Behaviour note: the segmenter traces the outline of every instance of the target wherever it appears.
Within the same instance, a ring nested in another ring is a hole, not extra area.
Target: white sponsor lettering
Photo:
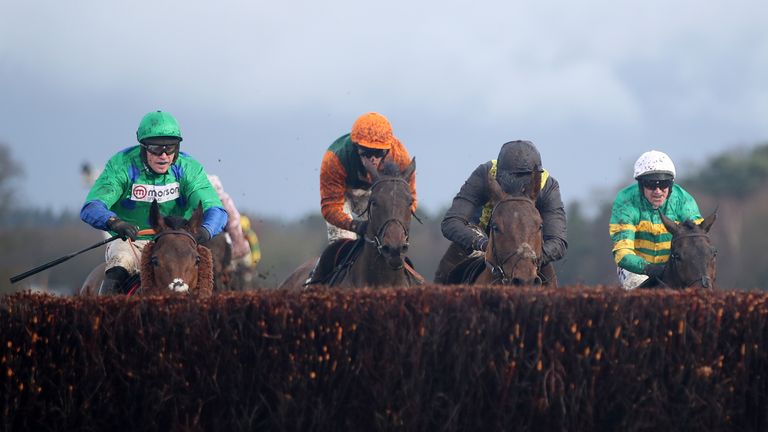
[[[178,182],[165,185],[156,185],[136,184],[132,185],[131,198],[132,201],[151,202],[155,199],[159,203],[170,201],[180,197],[180,186]]]

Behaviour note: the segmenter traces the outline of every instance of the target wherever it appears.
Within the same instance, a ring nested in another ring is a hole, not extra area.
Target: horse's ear
[[[411,161],[409,165],[402,171],[402,177],[406,180],[410,182],[411,179],[415,172],[416,167],[415,156]]]
[[[369,158],[361,158],[362,163],[367,172],[371,175],[372,182],[376,182],[379,178],[379,174],[378,170],[372,163]]]
[[[487,181],[490,193],[490,200],[493,205],[503,200],[507,195],[502,189],[495,176],[491,170],[489,170],[488,175]]]
[[[159,204],[154,199],[150,207],[150,213],[149,218],[150,226],[157,232],[161,231],[167,228],[163,217],[160,213],[159,208]]]
[[[193,211],[192,215],[189,220],[190,232],[197,233],[202,226],[203,218],[203,212],[202,201],[199,201],[197,208]]]
[[[540,166],[535,165],[533,170],[531,174],[531,178],[530,182],[528,186],[524,188],[524,192],[531,200],[535,202],[541,189],[541,183],[542,171]]]
[[[675,235],[679,228],[678,224],[676,223],[672,220],[665,216],[661,210],[659,210],[659,214],[661,218],[663,224],[667,230],[667,231],[673,235]]]
[[[704,229],[704,231],[708,233],[709,232],[711,227],[717,218],[717,213],[716,211],[706,218],[700,223],[700,227]]]

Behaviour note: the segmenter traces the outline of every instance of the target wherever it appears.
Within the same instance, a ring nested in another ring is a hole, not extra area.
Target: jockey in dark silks
[[[139,235],[140,230],[150,229],[149,210],[152,202],[157,200],[161,214],[189,218],[200,202],[204,211],[203,226],[198,235],[197,242],[203,243],[220,232],[227,222],[227,215],[201,164],[185,153],[179,151],[182,138],[177,121],[168,113],[158,111],[149,113],[143,117],[137,131],[137,139],[140,144],[120,151],[111,158],[89,192],[80,214],[82,220],[97,229],[107,231],[121,236],[123,240],[111,242],[106,249],[106,267],[105,278],[99,290],[99,294],[116,294],[126,279],[138,271],[138,261],[142,248],[152,239],[152,235]]]
[[[441,225],[443,235],[452,242],[440,262],[434,279],[434,283],[447,283],[450,271],[471,254],[484,254],[488,243],[487,226],[492,210],[488,182],[489,174],[495,177],[504,192],[520,191],[520,186],[530,181],[532,171],[541,167],[541,156],[531,141],[511,141],[503,145],[497,159],[482,164],[476,168],[461,188],[443,219]],[[542,170],[542,187],[535,204],[543,220],[543,255],[539,260],[539,273],[544,281],[555,274],[551,264],[565,255],[567,247],[567,231],[565,210],[560,195],[559,184],[546,170]]]

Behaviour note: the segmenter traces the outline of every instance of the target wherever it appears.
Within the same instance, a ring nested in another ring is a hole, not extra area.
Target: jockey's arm
[[[80,218],[91,226],[99,230],[108,231],[107,220],[112,217],[121,217],[109,209],[120,199],[127,187],[128,179],[123,162],[122,155],[119,153],[109,160],[101,174],[97,179],[88,194],[85,202],[80,211]]]
[[[543,223],[543,252],[542,265],[559,260],[565,255],[567,248],[567,222],[566,215],[560,193],[559,184],[551,175],[537,198],[536,206],[540,213]]]
[[[609,232],[613,245],[612,251],[616,265],[619,267],[636,274],[644,274],[644,267],[650,263],[637,254],[635,248],[635,235],[639,221],[639,212],[626,202],[616,200],[613,205],[609,227]]]
[[[321,212],[325,220],[329,223],[342,229],[351,230],[352,220],[351,216],[344,212],[344,208],[346,187],[346,171],[336,156],[333,152],[327,151],[324,156],[321,164],[320,179]]]
[[[488,201],[489,197],[487,185],[487,176],[492,163],[488,162],[477,167],[466,181],[454,198],[451,206],[446,213],[441,223],[441,230],[445,238],[461,246],[467,250],[472,249],[473,243],[478,237],[478,232],[469,224],[476,223],[483,205]]]
[[[80,214],[80,219],[94,228],[105,231],[108,231],[107,222],[109,218],[118,216],[114,212],[110,211],[104,203],[98,200],[93,200],[85,203],[81,209]]]
[[[189,173],[185,176],[186,182],[182,189],[186,191],[186,199],[190,208],[196,208],[198,203],[202,203],[203,213],[203,221],[202,226],[207,230],[211,237],[215,236],[223,230],[228,221],[228,215],[215,189],[210,182],[201,165],[198,171]]]

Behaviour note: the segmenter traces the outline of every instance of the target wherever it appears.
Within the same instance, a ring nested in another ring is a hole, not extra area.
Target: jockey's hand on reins
[[[128,239],[135,240],[139,232],[139,228],[135,225],[124,221],[116,217],[112,217],[107,221],[107,225],[108,229],[114,232],[120,236],[124,240]]]

